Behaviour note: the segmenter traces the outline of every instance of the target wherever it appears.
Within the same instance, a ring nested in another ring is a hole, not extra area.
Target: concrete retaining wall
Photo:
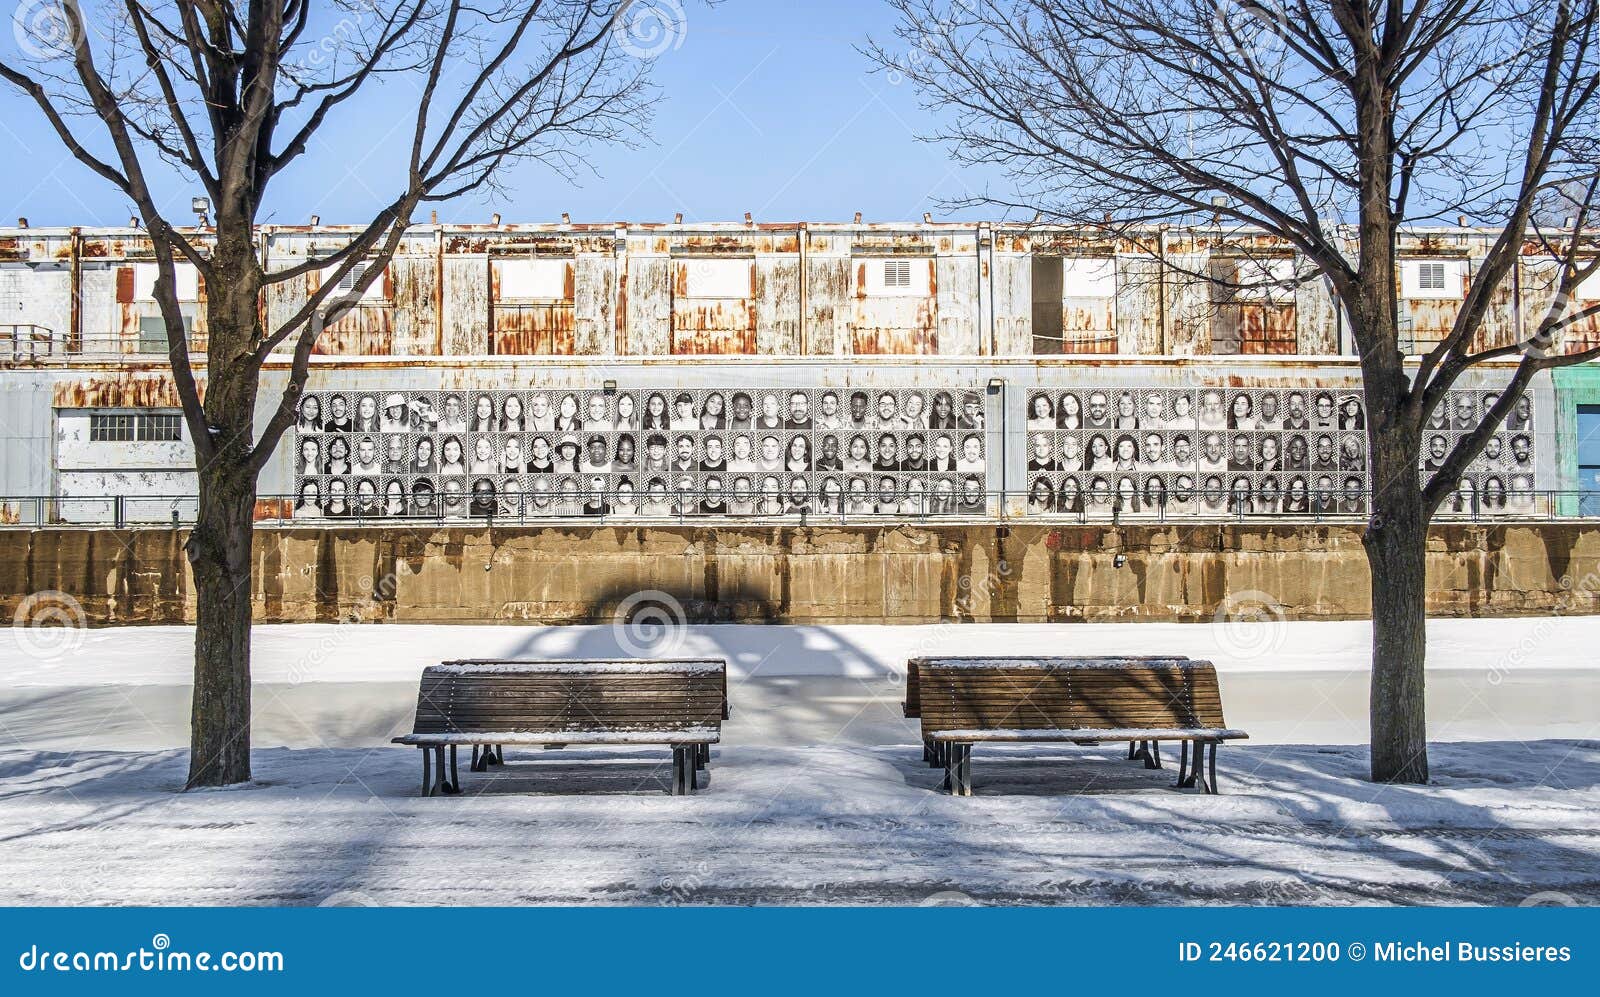
[[[1350,526],[1002,527],[992,526],[751,528],[637,527],[260,529],[255,544],[257,620],[264,622],[607,622],[633,593],[659,589],[681,602],[688,620],[799,623],[915,623],[941,621],[1210,620],[1222,609],[1278,604],[1290,619],[1338,619],[1364,616],[1369,610],[1368,577],[1358,528]],[[181,530],[64,529],[0,530],[0,609],[13,617],[31,593],[61,591],[77,599],[92,624],[181,623],[194,618]],[[1552,524],[1436,527],[1429,544],[1430,612],[1442,616],[1501,616],[1600,612],[1600,525]]]

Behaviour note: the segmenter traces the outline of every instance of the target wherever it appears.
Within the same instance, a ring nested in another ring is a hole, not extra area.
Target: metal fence
[[[378,526],[421,523],[446,524],[540,525],[554,523],[884,524],[899,523],[989,522],[1091,525],[1225,523],[1364,523],[1370,513],[1370,492],[1312,492],[1288,508],[1258,509],[1256,495],[1177,494],[1148,505],[1134,496],[1088,495],[1081,509],[1041,508],[1016,492],[990,491],[968,496],[832,496],[781,494],[738,496],[728,492],[680,491],[632,499],[609,492],[578,491],[476,496],[465,491],[391,497],[358,495],[345,501],[308,502],[295,495],[258,495],[256,514],[257,525]],[[108,495],[104,496],[0,496],[0,527],[85,526],[191,526],[197,514],[197,496]],[[1540,490],[1514,493],[1502,501],[1466,494],[1447,501],[1435,516],[1435,522],[1528,522],[1600,518],[1600,491]]]

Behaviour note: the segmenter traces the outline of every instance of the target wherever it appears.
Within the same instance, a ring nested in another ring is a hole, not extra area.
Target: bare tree
[[[1374,501],[1363,539],[1372,575],[1371,775],[1376,781],[1425,782],[1428,778],[1424,698],[1425,618],[1424,552],[1428,522],[1537,373],[1600,354],[1563,348],[1565,332],[1595,312],[1572,304],[1577,285],[1594,270],[1597,114],[1596,0],[1257,0],[888,0],[898,13],[898,45],[880,40],[867,51],[883,68],[912,80],[943,123],[937,134],[967,163],[1004,171],[1014,190],[977,200],[1063,223],[1115,226],[1181,222],[1202,215],[1283,240],[1327,281],[1349,321],[1365,389]],[[1402,356],[1398,315],[1397,247],[1404,228],[1459,217],[1497,233],[1444,340],[1413,363]],[[1428,478],[1418,471],[1423,428],[1452,385],[1471,367],[1515,358],[1496,404]],[[1530,246],[1539,246],[1550,263],[1551,303],[1522,341],[1486,345],[1480,335],[1492,301]]]
[[[189,787],[224,785],[249,780],[251,545],[258,476],[293,418],[323,317],[350,305],[382,274],[419,206],[489,189],[509,165],[535,161],[564,176],[584,166],[584,146],[638,135],[652,99],[642,38],[676,25],[637,21],[660,13],[623,0],[330,0],[112,0],[91,20],[76,0],[47,0],[34,12],[22,62],[0,64],[0,74],[34,106],[73,156],[135,204],[159,268],[153,293],[166,329],[172,375],[194,445],[199,491],[198,517],[186,544],[198,600]],[[334,254],[285,269],[266,270],[256,252],[255,227],[274,180],[300,161],[313,141],[339,146],[338,127],[379,95],[405,127],[401,176],[384,207]],[[215,213],[210,231],[181,230],[162,214],[152,172],[172,168],[202,187]],[[179,306],[174,267],[193,264],[208,290],[202,391]],[[264,324],[263,289],[316,271],[324,277],[302,306],[274,328]],[[278,348],[293,348],[288,384],[264,426],[254,424],[262,366]]]

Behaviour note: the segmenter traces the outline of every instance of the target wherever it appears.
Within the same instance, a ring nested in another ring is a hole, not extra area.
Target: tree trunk
[[[1409,444],[1405,430],[1374,434],[1382,442],[1374,450],[1371,470],[1374,493],[1372,514],[1363,539],[1370,570],[1372,614],[1372,670],[1369,708],[1371,731],[1371,777],[1375,782],[1427,783],[1428,777],[1425,706],[1426,606],[1425,562],[1428,518],[1424,512],[1415,446]]]
[[[251,707],[250,636],[253,588],[250,570],[255,483],[248,470],[220,466],[221,460],[200,472],[198,517],[188,545],[197,602],[194,681],[191,722],[191,756],[187,787],[230,785],[250,780],[250,731]]]
[[[253,594],[251,571],[256,472],[250,461],[254,440],[254,412],[261,370],[248,356],[260,335],[259,282],[247,223],[220,225],[212,260],[217,280],[207,286],[208,350],[203,411],[213,451],[202,459],[197,449],[199,494],[197,520],[186,547],[196,591],[195,671],[191,718],[191,756],[187,787],[229,785],[249,781],[251,702],[250,640]]]

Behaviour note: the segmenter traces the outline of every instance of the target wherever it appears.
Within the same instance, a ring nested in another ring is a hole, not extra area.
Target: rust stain
[[[671,353],[675,355],[754,355],[756,351],[756,330],[754,310],[746,299],[719,299],[703,304],[674,303],[672,314],[672,330]]]
[[[492,306],[493,337],[492,350],[496,355],[573,355],[575,351],[575,320],[573,303],[569,300],[564,302],[543,302],[528,304],[508,305],[497,303]]]
[[[258,522],[266,520],[284,520],[292,517],[294,503],[292,499],[257,499],[253,512],[253,519]]]
[[[52,385],[52,406],[57,408],[181,408],[181,402],[172,379],[164,375],[141,375],[132,373],[110,377],[98,377],[56,382]],[[204,398],[204,380],[197,385]]]

